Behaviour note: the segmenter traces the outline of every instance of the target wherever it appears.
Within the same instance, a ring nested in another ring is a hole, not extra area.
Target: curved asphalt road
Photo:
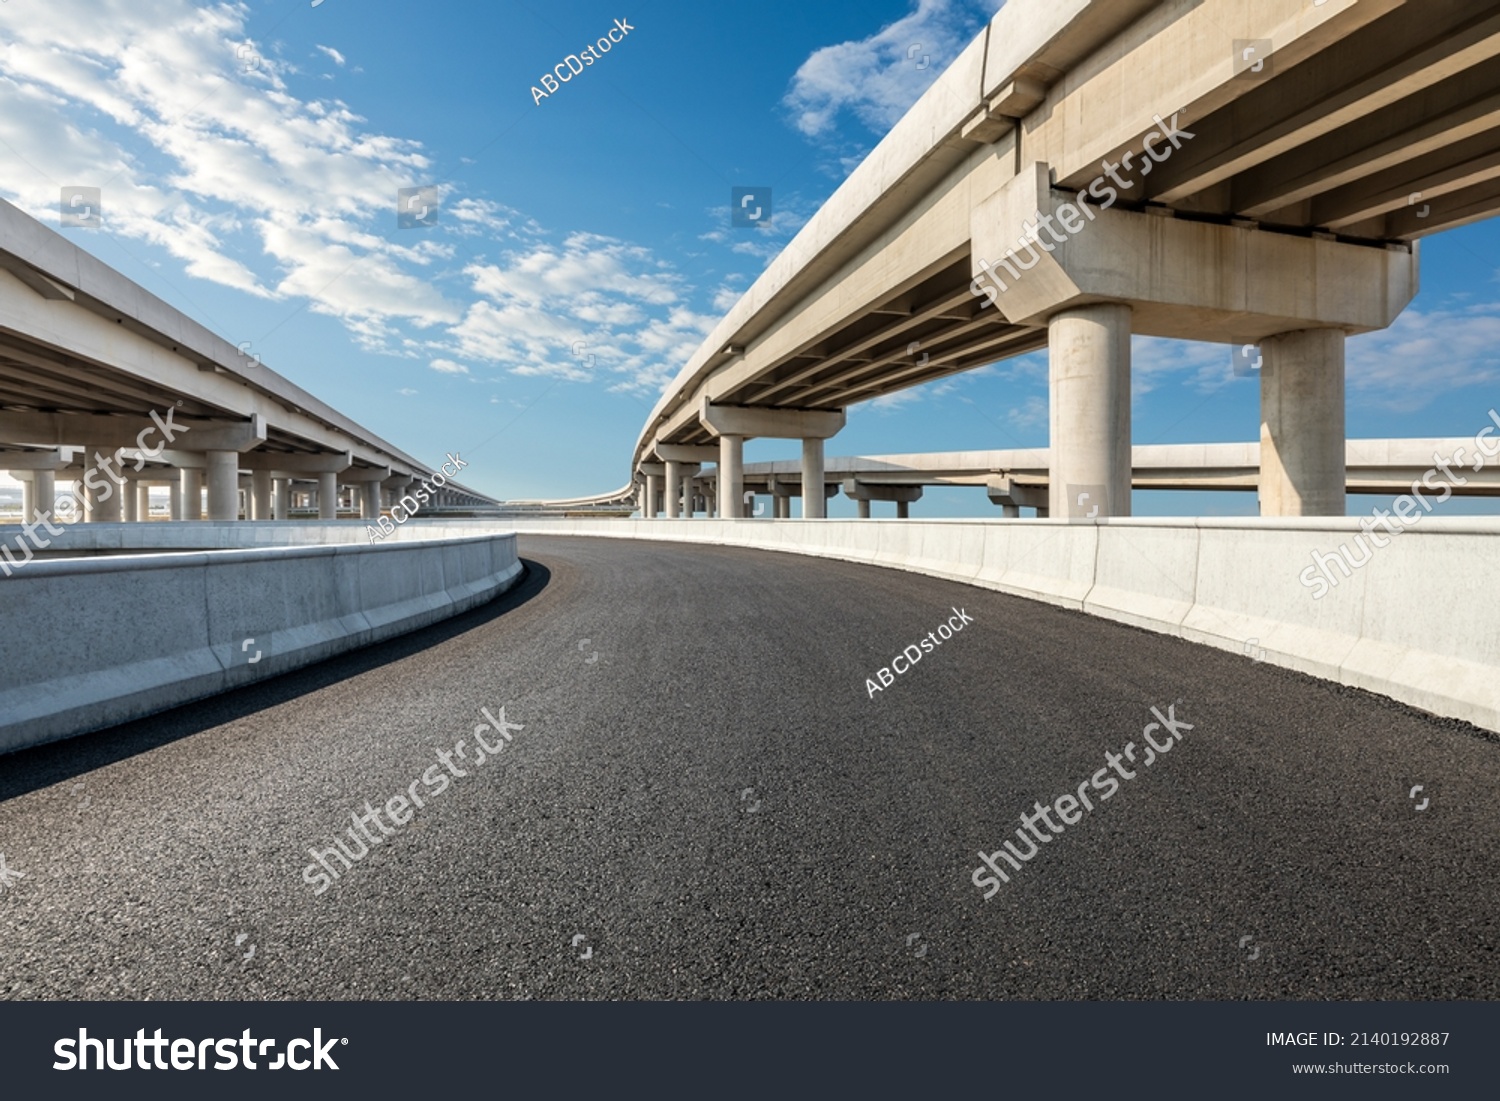
[[[417,635],[107,733],[0,759],[0,852],[15,876],[0,894],[0,997],[166,999],[849,998],[1493,998],[1500,994],[1498,870],[1500,744],[1469,727],[1225,653],[955,583],[868,567],[733,548],[524,537],[529,579],[503,601]],[[1049,843],[987,902],[971,880],[978,850],[996,850],[1036,801],[1075,791],[1168,705],[1195,728],[1170,752]],[[319,897],[303,879],[309,848],[349,825],[350,812],[402,792],[500,706],[520,729],[505,753],[460,777]],[[904,647],[937,627],[956,604],[975,621],[872,701],[864,683]]]

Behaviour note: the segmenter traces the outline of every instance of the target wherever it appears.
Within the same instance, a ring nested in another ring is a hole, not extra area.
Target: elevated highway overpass
[[[1049,516],[1050,448],[827,457],[823,464],[824,498],[843,492],[858,503],[860,517],[868,516],[871,501],[895,502],[902,517],[926,487],[982,487],[1006,517],[1016,517],[1024,506],[1040,517]],[[1482,452],[1489,439],[1457,438],[1347,439],[1344,466],[1347,494],[1394,495],[1434,490],[1420,485],[1441,460],[1461,469],[1459,480],[1447,483],[1448,496],[1500,497],[1500,470]],[[1260,489],[1260,444],[1237,443],[1138,445],[1132,448],[1131,484],[1133,489],[1256,492]],[[647,501],[643,486],[627,486],[609,493],[568,499],[506,502],[500,509],[505,515],[627,515],[633,510],[646,519],[663,514],[664,500]],[[742,495],[769,495],[776,501],[771,518],[791,518],[791,499],[803,497],[803,464],[792,459],[744,464],[742,471]],[[717,515],[717,469],[710,467],[691,478],[692,502],[679,501],[679,517]]]
[[[871,501],[896,502],[899,516],[906,517],[910,503],[920,499],[924,486],[982,486],[1007,517],[1016,517],[1022,507],[1033,509],[1038,517],[1049,516],[1050,454],[1049,448],[838,457],[825,460],[825,497],[840,490],[859,504],[859,516],[868,518]],[[1405,495],[1434,469],[1435,462],[1462,456],[1462,484],[1449,484],[1441,499],[1451,496],[1500,496],[1500,468],[1484,464],[1477,472],[1468,466],[1477,458],[1473,438],[1347,440],[1345,463],[1346,493],[1355,494]],[[1258,492],[1260,485],[1260,445],[1253,443],[1139,445],[1132,448],[1132,489]],[[801,464],[792,460],[745,464],[744,491],[770,494],[776,499],[775,517],[789,518],[791,498],[803,496]],[[712,478],[708,478],[700,499],[706,505],[713,504]]]
[[[148,486],[166,483],[171,489],[175,520],[239,519],[243,487],[246,519],[286,519],[294,507],[316,508],[319,518],[336,519],[342,495],[369,519],[421,482],[432,486],[429,510],[481,508],[495,502],[402,451],[265,366],[247,345],[233,346],[15,207],[0,200],[0,470],[8,470],[26,485],[25,517],[55,512],[57,476],[85,482],[86,521],[145,520]],[[108,494],[93,488],[112,483]]]
[[[1050,514],[1069,515],[1083,494],[1105,515],[1129,515],[1131,333],[1258,346],[1262,424],[1257,479],[1264,516],[1342,516],[1345,507],[1344,338],[1388,326],[1418,290],[1420,238],[1491,215],[1500,203],[1500,19],[1496,4],[1445,0],[1199,0],[1011,0],[803,228],[714,330],[653,409],[634,450],[633,482],[675,516],[685,483],[715,463],[719,516],[742,515],[745,439],[778,436],[802,441],[801,481],[823,481],[825,441],[841,430],[848,405],[1044,347],[1050,351]]]

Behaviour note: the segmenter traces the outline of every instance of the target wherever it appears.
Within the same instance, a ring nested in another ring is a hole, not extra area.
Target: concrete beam
[[[1316,328],[1340,328],[1352,334],[1387,328],[1417,293],[1419,264],[1416,252],[1275,233],[1255,228],[1153,215],[1078,203],[1073,195],[1051,189],[1046,164],[1033,164],[975,208],[971,222],[973,291],[986,296],[1013,324],[1042,325],[1059,311],[1105,299],[1130,304],[1135,333],[1181,339],[1255,343],[1275,333]]]
[[[712,445],[686,445],[658,443],[654,448],[657,457],[665,462],[670,461],[692,463],[717,462],[719,458],[719,449]]]
[[[241,456],[240,467],[251,471],[263,470],[296,474],[343,473],[353,466],[354,458],[352,450],[336,454],[286,454],[262,451],[252,451]]]
[[[8,253],[0,253],[0,268],[8,272],[18,280],[41,297],[50,301],[76,301],[76,295],[73,289],[55,280]]]
[[[0,452],[0,468],[8,469],[12,471],[36,471],[43,470],[58,471],[67,469],[83,462],[86,449],[79,447],[61,447],[42,451],[14,452]]]
[[[372,467],[350,468],[342,472],[338,472],[338,482],[343,485],[362,485],[368,483],[381,483],[392,477],[396,473],[390,466],[384,467]]]
[[[847,419],[842,409],[829,411],[717,405],[705,399],[699,415],[700,424],[716,436],[734,435],[746,438],[769,438],[828,439],[841,431]]]
[[[886,485],[866,483],[857,479],[845,479],[842,484],[843,491],[851,500],[867,502],[874,501],[914,502],[922,498],[924,488],[913,485]]]
[[[803,483],[797,475],[778,474],[768,477],[764,490],[759,491],[771,496],[784,499],[803,497]],[[841,481],[824,482],[824,498],[832,498],[842,491],[843,487]]]
[[[76,415],[0,412],[0,440],[42,444],[68,444],[115,448],[136,446],[143,433],[147,433],[146,445],[163,444],[162,434],[151,417],[122,417],[92,414]],[[256,413],[247,422],[171,417],[179,448],[188,439],[194,448],[206,451],[248,451],[265,442],[267,435],[265,417]]]
[[[1028,507],[1047,510],[1049,506],[1049,487],[1045,485],[1034,485],[1018,483],[1007,475],[990,478],[986,486],[987,494],[992,502],[1003,507]]]

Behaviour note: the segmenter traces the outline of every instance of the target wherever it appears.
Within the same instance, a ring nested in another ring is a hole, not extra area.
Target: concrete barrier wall
[[[58,525],[62,534],[52,535],[43,526],[33,529],[48,545],[42,549],[42,556],[249,549],[267,547],[338,545],[382,546],[396,542],[464,537],[512,530],[509,524],[500,525],[493,521],[457,520],[418,518],[396,527],[394,534],[371,543],[366,522],[357,520],[228,521],[93,523]],[[0,546],[9,545],[17,558],[24,557],[15,548],[24,528],[16,525],[0,525]]]
[[[434,623],[492,599],[513,586],[522,572],[513,533],[407,525],[398,536],[370,546],[357,524],[79,524],[55,542],[79,552],[133,546],[142,538],[167,550],[111,556],[30,561],[0,580],[0,753],[101,729],[291,670]],[[237,545],[247,549],[172,551],[174,546]],[[0,528],[0,540],[13,543],[17,528]]]
[[[816,555],[919,572],[1036,599],[1216,647],[1382,694],[1439,715],[1460,718],[1496,732],[1500,726],[1500,519],[1428,517],[1379,549],[1347,579],[1336,565],[1328,570],[1338,581],[1320,599],[1299,579],[1317,554],[1336,555],[1347,544],[1357,562],[1366,554],[1353,540],[1362,531],[1356,519],[1133,519],[1078,523],[1044,520],[822,520],[528,520],[512,525],[517,532],[692,541]]]

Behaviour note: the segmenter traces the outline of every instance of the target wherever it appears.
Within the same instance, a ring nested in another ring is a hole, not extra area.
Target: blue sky
[[[999,5],[985,0],[826,0],[735,5],[518,1],[492,5],[340,0],[207,4],[175,0],[11,0],[0,8],[0,195],[54,225],[61,185],[103,188],[104,230],[64,229],[71,239],[398,446],[432,464],[454,450],[469,460],[468,483],[500,497],[571,496],[625,483],[633,444],[655,399],[723,312]],[[1352,436],[1473,435],[1486,421],[1500,368],[1500,289],[1496,283],[1496,226],[1487,222],[1426,241],[1421,295],[1391,330],[1350,341],[1348,433]],[[1046,356],[1033,355],[854,408],[829,455],[1046,445]],[[1259,429],[1256,382],[1232,377],[1227,346],[1136,339],[1134,437],[1136,444],[1255,439]],[[540,75],[615,27],[620,18],[634,29],[576,78],[537,104]],[[1137,494],[1137,512],[1252,512],[1254,496]],[[733,186],[772,186],[776,210],[770,230],[732,229],[728,202]],[[397,188],[436,186],[442,200],[433,227],[396,229]],[[996,514],[981,493],[929,491],[916,515]],[[795,441],[754,441],[747,459],[794,458]]]

